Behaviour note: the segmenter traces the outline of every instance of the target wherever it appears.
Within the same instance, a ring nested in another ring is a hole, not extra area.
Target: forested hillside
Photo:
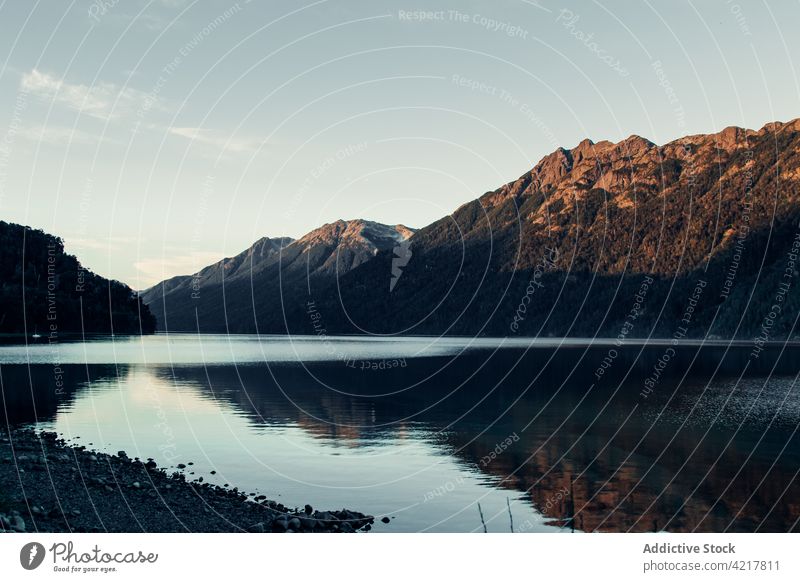
[[[39,230],[0,221],[0,333],[12,334],[25,333],[46,336],[63,333],[152,333],[155,329],[155,318],[131,288],[117,281],[110,281],[84,269],[76,257],[64,252],[63,240]]]

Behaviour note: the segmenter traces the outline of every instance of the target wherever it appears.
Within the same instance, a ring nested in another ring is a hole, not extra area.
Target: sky
[[[457,207],[522,175],[556,147],[573,147],[584,138],[618,141],[636,133],[660,144],[688,134],[715,132],[731,125],[755,128],[800,117],[800,36],[800,0],[775,2],[735,0],[671,1],[431,0],[203,1],[181,0],[7,1],[0,3],[0,220],[25,224],[59,236],[87,268],[140,289],[238,253],[263,236],[300,236],[332,220],[361,218],[419,228],[453,212]]]

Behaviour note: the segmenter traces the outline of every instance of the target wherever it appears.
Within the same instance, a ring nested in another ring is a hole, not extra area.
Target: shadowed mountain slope
[[[365,220],[340,220],[316,229],[297,240],[286,238],[274,239],[264,238],[235,257],[223,260],[193,275],[171,278],[143,292],[143,299],[155,312],[162,330],[179,331],[250,332],[256,331],[254,313],[264,317],[280,311],[282,301],[304,296],[310,283],[318,280],[331,281],[374,257],[378,252],[391,249],[413,234],[413,230],[401,225],[389,226]]]
[[[17,333],[38,334],[52,342],[57,342],[60,334],[73,333],[106,333],[127,334],[152,333],[155,328],[155,318],[133,290],[123,283],[106,279],[84,268],[75,256],[65,253],[62,239],[29,227],[0,221],[0,333]]]
[[[800,120],[771,124],[757,131],[731,127],[716,134],[687,136],[661,146],[635,135],[617,143],[584,141],[570,150],[559,148],[515,181],[487,193],[419,231],[403,245],[376,246],[374,256],[344,262],[348,269],[310,269],[298,276],[254,280],[250,297],[237,289],[236,300],[226,298],[227,305],[238,312],[231,330],[254,331],[269,333],[394,333],[585,336],[696,336],[753,337],[763,333],[768,340],[791,335],[798,308],[796,252],[800,214]],[[217,319],[206,319],[212,306],[207,304],[197,313],[218,331]],[[324,260],[309,263],[331,265],[331,245],[322,245]],[[293,266],[297,256],[285,255]]]

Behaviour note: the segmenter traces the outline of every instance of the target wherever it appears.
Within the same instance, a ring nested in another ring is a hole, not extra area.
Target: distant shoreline
[[[503,342],[507,345],[514,346],[536,342],[544,344],[555,344],[561,342],[575,344],[605,345],[618,342],[617,338],[610,336],[585,337],[581,336],[527,336],[523,335],[505,336],[442,334],[351,334],[342,333],[327,335],[328,339],[367,340],[387,341],[417,339],[465,340],[474,341]],[[279,339],[286,338],[318,340],[319,336],[315,334],[280,334],[272,333],[220,332],[166,331],[160,330],[152,333],[141,334],[135,333],[115,334],[64,332],[59,335],[60,340],[71,341],[118,338],[122,339],[154,337],[221,337]],[[688,337],[678,340],[668,336],[662,337],[629,337],[621,342],[625,345],[662,345],[676,342],[680,345],[722,345],[745,346],[753,343],[753,338],[744,339]],[[0,333],[0,340],[29,339],[27,343],[33,345],[48,344],[47,337],[33,338],[30,334]],[[764,344],[775,347],[786,345],[800,346],[800,336],[792,338],[767,340]]]

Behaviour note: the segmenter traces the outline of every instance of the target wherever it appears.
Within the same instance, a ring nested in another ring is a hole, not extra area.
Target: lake
[[[789,531],[798,529],[800,489],[800,397],[797,389],[798,345],[770,345],[755,357],[749,342],[615,342],[573,339],[395,338],[170,335],[92,338],[85,341],[0,345],[0,374],[6,422],[57,431],[68,441],[95,449],[153,459],[165,469],[188,463],[187,476],[266,496],[293,507],[309,503],[320,509],[348,508],[391,519],[390,524],[376,523],[375,531],[420,532],[510,531],[538,532],[625,531]]]

